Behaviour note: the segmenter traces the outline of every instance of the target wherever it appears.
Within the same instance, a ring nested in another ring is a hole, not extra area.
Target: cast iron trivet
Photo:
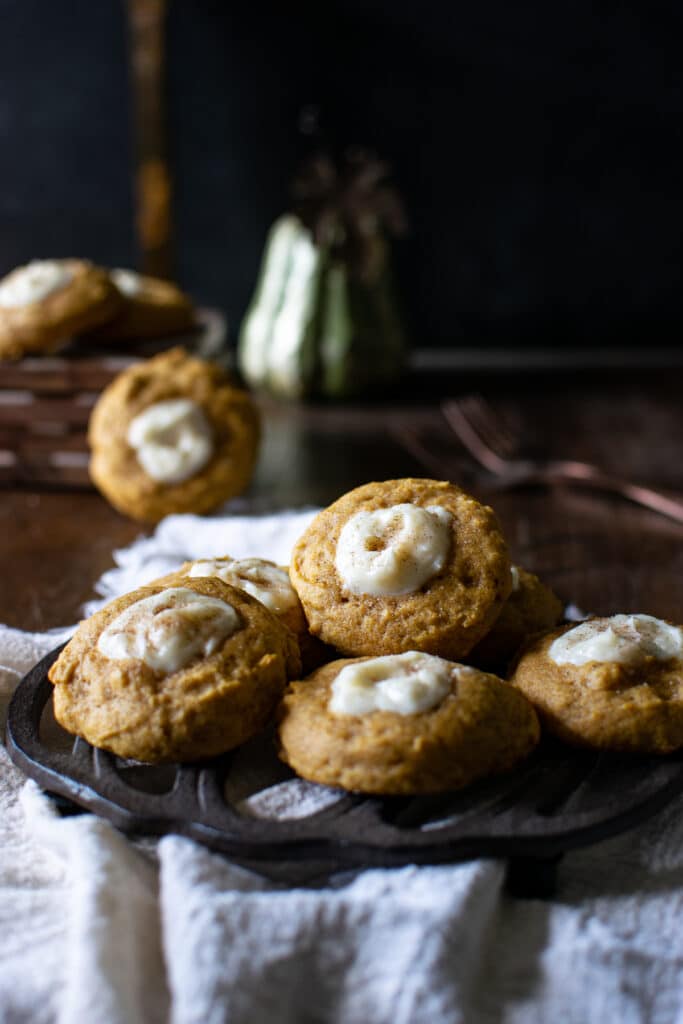
[[[320,864],[330,874],[351,867],[447,862],[483,856],[512,857],[518,883],[526,889],[530,880],[546,890],[553,883],[548,868],[565,851],[609,837],[646,819],[683,790],[683,756],[649,758],[580,752],[548,742],[514,773],[475,784],[460,792],[429,797],[380,799],[348,795],[324,810],[294,821],[261,820],[241,814],[224,796],[232,760],[229,755],[210,762],[177,766],[147,766],[123,761],[78,739],[70,751],[52,749],[41,737],[40,721],[53,689],[46,674],[60,650],[47,655],[20,683],[9,706],[6,744],[13,761],[46,790],[106,818],[123,831],[141,834],[181,833],[255,868],[280,863],[279,880],[300,878],[304,862]]]

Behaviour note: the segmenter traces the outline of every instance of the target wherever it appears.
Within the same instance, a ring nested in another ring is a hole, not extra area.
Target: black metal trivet
[[[6,744],[13,762],[48,792],[104,817],[124,832],[151,835],[182,833],[273,878],[270,866],[277,864],[279,881],[298,881],[306,864],[317,864],[327,875],[363,866],[397,866],[412,863],[441,863],[491,856],[511,859],[511,883],[518,891],[544,894],[552,888],[554,863],[566,851],[607,838],[647,819],[683,790],[683,755],[660,758],[612,755],[579,751],[545,741],[536,753],[513,773],[476,783],[459,792],[412,798],[374,798],[348,794],[326,809],[293,821],[260,820],[241,813],[225,794],[234,760],[230,755],[202,763],[166,766],[141,765],[121,760],[78,739],[70,750],[56,749],[41,736],[41,719],[53,690],[46,673],[61,648],[46,656],[20,683],[9,706]]]

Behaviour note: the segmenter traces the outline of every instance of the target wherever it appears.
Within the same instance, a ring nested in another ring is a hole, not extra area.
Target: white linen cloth
[[[308,1024],[331,1021],[341,1024],[611,1024],[683,1024],[683,802],[678,802],[638,829],[566,857],[560,868],[558,893],[554,901],[514,900],[503,893],[504,865],[484,860],[461,865],[364,871],[332,881],[289,889],[250,873],[180,836],[133,843],[93,815],[59,818],[49,800],[13,766],[0,747],[0,1023],[125,1024],[170,1021],[175,1024]],[[108,598],[171,569],[185,558],[225,554],[260,555],[283,562],[311,513],[276,516],[214,518],[170,517],[149,537],[116,554],[117,567],[100,580],[98,591]],[[10,694],[23,672],[68,634],[31,635],[0,626],[0,708],[3,719]],[[281,783],[252,801],[251,812],[291,816],[336,796],[332,791],[301,783]]]

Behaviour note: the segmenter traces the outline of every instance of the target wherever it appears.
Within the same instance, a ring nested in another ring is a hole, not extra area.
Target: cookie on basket
[[[555,631],[535,641],[522,653],[510,682],[521,690],[535,706],[545,728],[567,742],[600,749],[644,753],[667,753],[683,747],[683,628],[645,614],[619,615],[594,619]]]
[[[294,547],[289,573],[305,610],[311,632],[344,654],[373,656],[416,649],[458,661],[489,631],[512,587],[508,550],[493,512],[453,484],[433,480],[408,478],[367,484],[346,494],[318,515]]]
[[[54,711],[58,722],[68,731],[122,757],[151,762],[185,761],[213,757],[242,743],[263,729],[283,693],[287,679],[301,667],[295,638],[259,601],[217,579],[187,579],[179,586],[150,585],[115,600],[82,623],[49,671],[49,677],[54,685]]]
[[[111,281],[108,274],[84,260],[70,259],[36,260],[17,268],[0,281],[0,359],[18,359],[26,354],[52,352],[76,335],[94,328],[115,316],[123,301],[120,293]]]
[[[125,342],[170,336],[191,330],[196,326],[194,306],[190,298],[175,285],[162,279],[142,275],[128,269],[114,269],[108,273],[122,300],[120,311],[114,319],[90,332],[89,339],[99,342]]]
[[[190,356],[178,347],[125,369],[102,393],[91,415],[88,437],[91,448],[90,474],[94,483],[115,508],[136,519],[155,523],[169,513],[206,512],[245,489],[254,470],[259,440],[259,415],[248,392],[235,388],[221,367]]]
[[[287,568],[278,565],[271,561],[259,558],[232,559],[229,555],[186,562],[174,573],[156,580],[156,584],[179,580],[185,577],[195,578],[214,577],[249,594],[261,602],[293,632],[299,645],[304,673],[308,673],[332,657],[333,653],[315,637],[310,634],[302,606],[290,580]]]
[[[564,610],[562,602],[537,576],[517,566],[511,568],[512,590],[492,628],[468,654],[468,662],[486,670],[504,672],[525,641],[534,634],[545,633],[561,622]]]
[[[507,771],[532,751],[538,740],[539,728],[536,714],[528,701],[508,684],[479,670],[419,652],[411,651],[396,655],[331,662],[288,689],[278,712],[281,757],[300,775],[309,780],[354,791],[381,794],[418,794],[458,789],[482,777]]]

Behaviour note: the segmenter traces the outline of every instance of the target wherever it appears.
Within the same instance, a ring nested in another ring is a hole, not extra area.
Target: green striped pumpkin
[[[295,215],[286,215],[276,220],[268,236],[256,291],[239,332],[238,368],[249,385],[283,398],[296,399],[315,397],[341,398],[374,393],[395,381],[403,369],[406,345],[402,322],[393,296],[386,242],[378,235],[373,240],[373,273],[362,277],[352,273],[347,265],[333,254],[330,247],[316,245],[308,229]]]

